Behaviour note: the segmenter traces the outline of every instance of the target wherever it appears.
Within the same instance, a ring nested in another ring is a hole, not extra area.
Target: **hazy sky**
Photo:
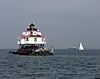
[[[28,24],[34,20],[34,21],[36,25],[43,33],[47,38],[47,45],[45,46],[49,47],[54,46],[54,48],[67,48],[75,46],[77,47],[81,41],[82,41],[86,49],[87,48],[100,48],[100,0],[0,0],[0,48],[17,48],[16,40],[17,38],[21,33],[21,32],[26,30]]]

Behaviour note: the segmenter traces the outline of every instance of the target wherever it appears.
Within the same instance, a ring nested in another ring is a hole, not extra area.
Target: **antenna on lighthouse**
[[[34,20],[32,23],[35,25],[35,24]]]
[[[35,23],[33,22],[28,26],[35,26]]]

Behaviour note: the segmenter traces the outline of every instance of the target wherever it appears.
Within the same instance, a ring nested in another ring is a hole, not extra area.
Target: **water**
[[[100,51],[93,51],[93,50],[85,52],[79,52],[63,50],[55,50],[55,55],[53,56],[24,56],[16,55],[12,55],[7,52],[10,50],[6,50],[2,49],[1,51],[0,49],[0,79],[96,79],[96,78],[100,79]]]

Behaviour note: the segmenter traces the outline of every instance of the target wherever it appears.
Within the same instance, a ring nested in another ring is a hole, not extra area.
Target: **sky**
[[[47,42],[46,47],[48,47],[48,48],[52,46],[55,48],[60,49],[64,49],[76,46],[77,47],[78,47],[80,42],[83,42],[84,47],[86,48],[95,49],[100,49],[100,0],[0,0],[0,48],[17,48],[18,46],[16,42],[17,41],[17,37],[22,33],[20,32],[26,31],[27,25],[33,21],[34,21],[36,26],[38,27],[47,38]]]

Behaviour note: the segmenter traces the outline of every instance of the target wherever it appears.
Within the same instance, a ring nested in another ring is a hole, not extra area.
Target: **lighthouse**
[[[46,42],[46,38],[42,33],[35,25],[34,23],[30,23],[32,24],[28,25],[27,30],[21,33],[22,34],[18,37],[17,42],[17,43],[19,46],[18,50],[16,52],[12,52],[15,54],[24,55],[54,55],[48,50],[50,49],[45,48]]]

